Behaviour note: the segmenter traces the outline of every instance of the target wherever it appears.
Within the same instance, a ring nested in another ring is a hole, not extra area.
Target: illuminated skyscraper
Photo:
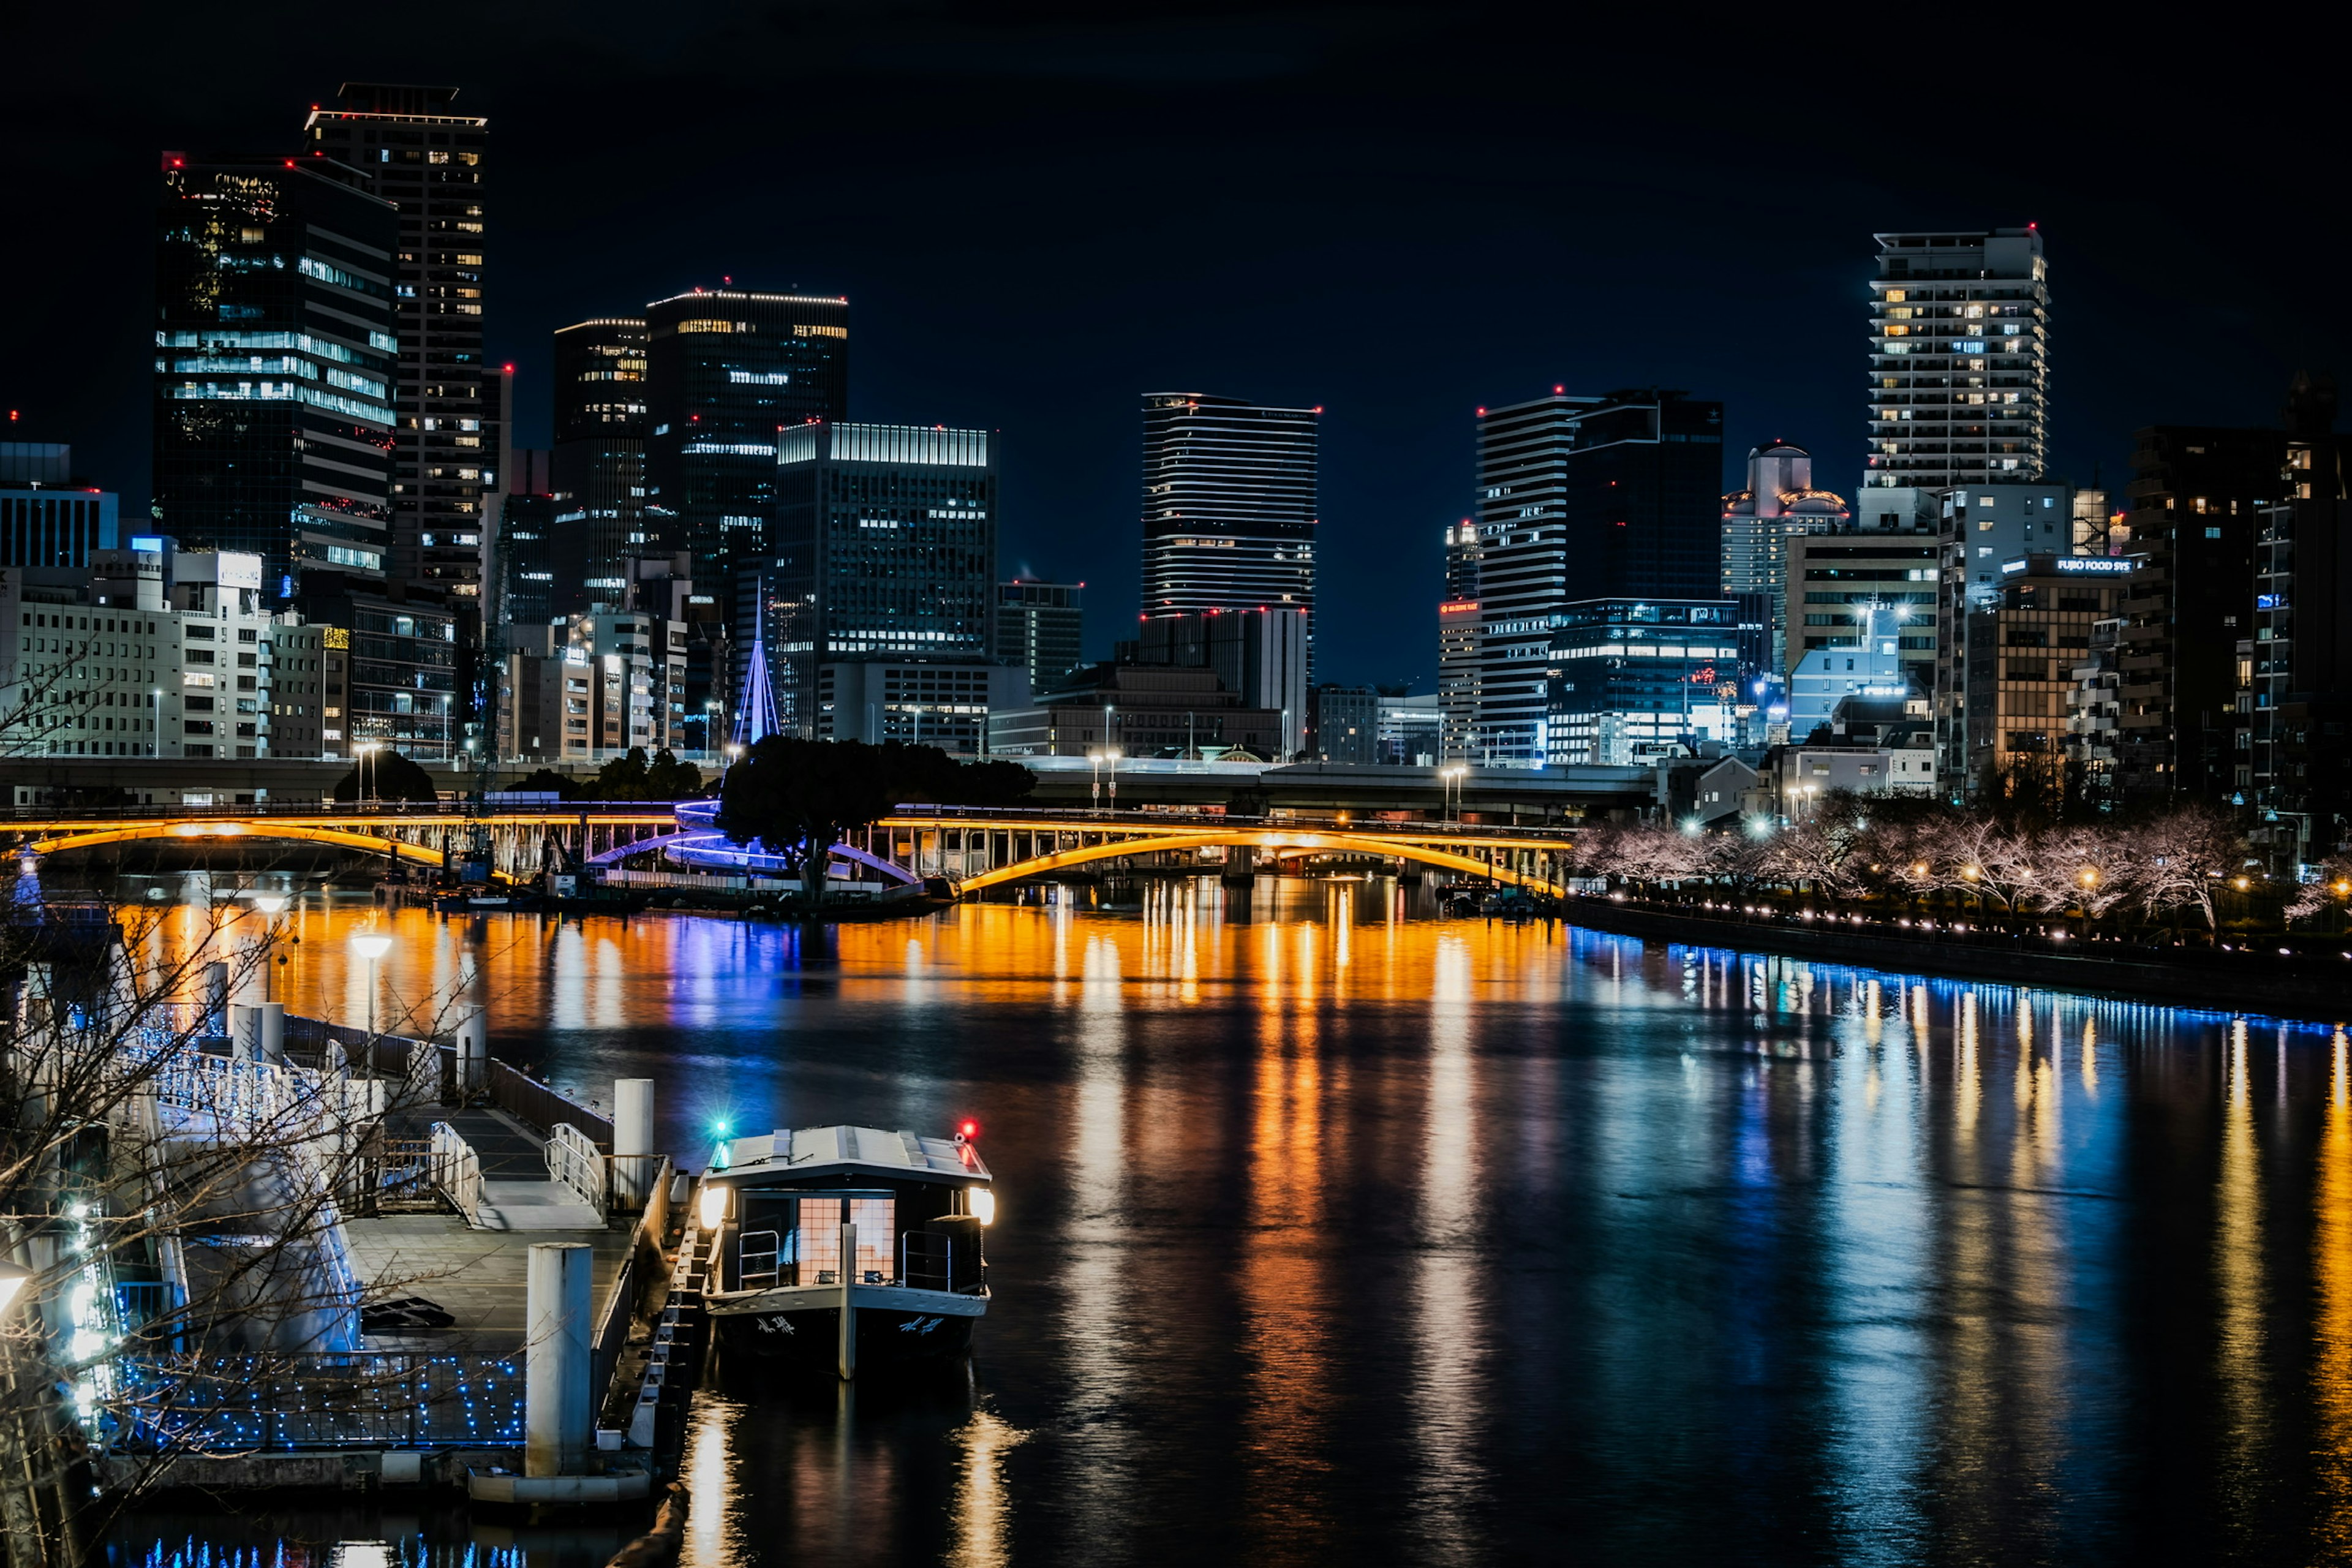
[[[1197,393],[1160,393],[1143,396],[1142,609],[1146,617],[1212,611],[1289,607],[1307,612],[1311,661],[1318,517],[1318,409],[1274,407]]]
[[[157,210],[152,529],[191,549],[249,553],[263,560],[262,590],[274,601],[292,596],[297,569],[381,582],[391,535],[394,498],[395,209],[325,168],[282,158],[217,161],[165,153]]]
[[[2032,226],[1967,233],[1879,234],[1878,276],[1871,283],[1870,447],[1864,486],[1926,490],[1974,484],[2041,481],[2047,452],[2049,297],[2041,236]]]
[[[690,552],[693,581],[723,591],[735,564],[772,555],[778,431],[815,420],[840,422],[847,414],[848,302],[845,298],[777,294],[725,289],[696,289],[646,306],[646,527],[656,545]]]
[[[336,109],[313,108],[306,125],[305,153],[357,169],[372,192],[397,209],[397,243],[393,262],[399,350],[394,404],[399,421],[389,576],[437,590],[469,610],[478,607],[482,578],[481,531],[486,500],[498,482],[497,382],[483,356],[486,119],[452,112],[457,88],[344,83]]]
[[[604,318],[560,329],[554,335],[552,489],[556,504],[554,533],[562,551],[554,608],[567,615],[584,611],[592,602],[621,605],[629,576],[628,560],[650,548],[645,521],[646,432],[648,428],[646,324],[642,319]]]

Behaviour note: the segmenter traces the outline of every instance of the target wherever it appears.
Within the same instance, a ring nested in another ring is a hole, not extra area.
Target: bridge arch
[[[1331,830],[1202,829],[1180,831],[1082,846],[996,867],[961,879],[961,889],[972,891],[1102,859],[1212,847],[1246,847],[1286,852],[1355,852],[1379,858],[1399,858],[1438,868],[1496,879],[1556,896],[1565,895],[1565,888],[1549,879],[1420,843],[1379,835]]]
[[[17,852],[26,855],[45,855],[125,841],[163,839],[242,838],[295,840],[327,844],[379,854],[390,852],[407,861],[438,868],[443,864],[442,851],[395,838],[350,830],[259,818],[251,820],[145,821],[65,833],[24,844]]]

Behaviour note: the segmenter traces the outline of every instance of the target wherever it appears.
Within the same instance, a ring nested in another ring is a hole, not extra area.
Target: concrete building
[[[1805,449],[1777,440],[1748,453],[1747,488],[1723,497],[1720,588],[1723,597],[1738,603],[1744,595],[1760,595],[1767,613],[1769,648],[1753,665],[1758,670],[1786,670],[1788,540],[1798,536],[1846,531],[1853,517],[1842,496],[1812,487],[1812,458]]]
[[[1872,279],[1868,454],[1864,488],[1937,489],[1961,486],[2035,481],[2043,477],[2048,443],[2049,293],[2041,235],[2030,226],[1990,231],[1878,235],[1877,276]]]
[[[1481,604],[1475,596],[1467,599],[1450,599],[1439,605],[1439,690],[1436,695],[1442,717],[1439,752],[1444,756],[1459,758],[1471,756],[1483,690],[1481,655]]]
[[[1150,667],[1202,668],[1214,671],[1224,689],[1237,695],[1245,708],[1275,710],[1280,715],[1279,757],[1287,761],[1306,750],[1310,717],[1307,679],[1307,618],[1297,609],[1270,609],[1146,617],[1140,624],[1131,663]]]
[[[2289,436],[2285,476],[2287,497],[2259,515],[2252,647],[2247,798],[2257,809],[2256,840],[2270,849],[2274,869],[2287,875],[2325,859],[2352,840],[2352,497],[2347,497],[2338,439],[2326,430],[2323,408],[2315,408]]]
[[[999,662],[1025,668],[1033,689],[1046,689],[1057,684],[1083,661],[1083,584],[1058,584],[1016,578],[998,584],[995,623],[995,657]]]
[[[1314,717],[1312,752],[1320,760],[1336,763],[1371,764],[1381,762],[1378,741],[1380,694],[1372,688],[1326,683],[1317,687],[1313,694]]]
[[[91,485],[74,473],[70,445],[60,443],[0,442],[0,566],[88,566],[95,552],[118,548],[119,496]]]
[[[1413,694],[1383,692],[1378,700],[1378,762],[1383,765],[1429,767],[1436,764],[1448,754],[1444,749],[1445,714],[1441,706],[1441,693]]]
[[[1977,800],[1993,800],[2008,787],[2062,788],[2071,721],[2080,714],[2077,669],[2090,655],[2095,625],[2116,617],[2134,563],[2119,558],[2036,552],[2002,563],[2003,581],[1995,595],[1973,601],[1964,638],[1968,661],[1959,701],[1963,721],[1957,756],[1940,742],[1946,785]]]
[[[1919,679],[1916,662],[1906,658],[1900,647],[1902,622],[1894,609],[1864,606],[1854,622],[1855,634],[1852,640],[1811,649],[1801,658],[1789,680],[1789,735],[1801,744],[1829,721],[1841,703],[1853,697],[1923,701],[1932,688]]]
[[[1565,605],[1549,647],[1547,763],[1552,765],[1637,765],[1671,752],[1736,740],[1737,672],[1736,607],[1727,601],[1602,599]]]
[[[1083,757],[1116,749],[1126,758],[1240,756],[1275,762],[1282,733],[1283,717],[1279,710],[1249,706],[1210,668],[1108,664],[1092,667],[1061,689],[1040,695],[1025,707],[990,714],[991,755]]]
[[[1894,794],[1933,795],[1937,789],[1934,752],[1922,736],[1918,745],[1891,747],[1796,742],[1779,750],[1769,760],[1765,774],[1772,780],[1777,814],[1790,821],[1803,820],[1818,810],[1822,796],[1839,789],[1858,795]]]
[[[1938,580],[1934,643],[1937,741],[1947,785],[1957,793],[1967,790],[1973,777],[1966,717],[1971,672],[1982,656],[1969,641],[1976,613],[1997,604],[2011,575],[2007,564],[2036,553],[2071,554],[2074,529],[2072,491],[2063,485],[1995,484],[1955,488],[1935,492],[1942,566]]]
[[[1849,533],[1791,537],[1788,541],[1786,669],[1791,674],[1812,653],[1863,646],[1865,626],[1874,613],[1883,630],[1891,628],[1899,658],[1917,675],[1922,690],[1935,689],[1937,606],[1943,550],[1933,524],[1921,518],[1906,528],[1858,529]]]
[[[828,663],[819,667],[814,726],[816,739],[892,741],[932,746],[963,757],[985,754],[990,745],[989,715],[1029,707],[1033,696],[1027,670],[1021,666],[950,658],[880,658]]]

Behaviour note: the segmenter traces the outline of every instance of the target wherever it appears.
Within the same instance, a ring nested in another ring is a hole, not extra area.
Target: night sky
[[[140,508],[147,495],[151,195],[158,151],[293,151],[303,114],[347,79],[460,84],[459,108],[490,116],[488,326],[492,356],[519,365],[520,445],[546,444],[549,331],[700,283],[846,293],[853,302],[852,416],[1003,432],[1003,570],[1088,583],[1089,647],[1101,653],[1136,613],[1139,393],[1187,389],[1324,406],[1318,675],[1350,681],[1433,680],[1440,528],[1469,507],[1475,409],[1545,392],[1665,384],[1727,403],[1727,489],[1748,445],[1779,436],[1814,450],[1817,483],[1851,494],[1864,453],[1864,308],[1874,230],[2042,225],[2053,288],[2054,478],[2122,489],[2136,426],[2153,422],[2272,423],[2292,372],[2343,365],[2341,128],[2325,81],[2301,77],[2294,29],[2147,11],[2102,37],[2063,37],[2050,17],[1880,7],[1850,15],[1581,7],[867,4],[70,6],[7,20],[5,285],[19,311],[0,345],[0,403],[22,412],[10,437],[72,441],[83,470]]]

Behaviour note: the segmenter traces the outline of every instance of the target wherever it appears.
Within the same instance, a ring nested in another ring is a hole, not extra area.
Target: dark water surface
[[[493,1005],[499,1053],[605,1100],[614,1076],[656,1077],[667,1135],[699,1164],[713,1119],[747,1128],[847,1121],[933,1131],[974,1115],[1000,1191],[990,1247],[995,1301],[965,1379],[910,1389],[803,1387],[703,1402],[688,1451],[691,1564],[1293,1563],[2307,1563],[2352,1554],[2352,1087],[2342,1031],[1654,944],[1554,928],[1413,919],[1393,885],[1261,884],[1240,908],[1210,883],[1155,887],[1139,913],[986,906],[819,934],[684,917],[568,924],[398,917],[385,1005],[425,1011],[461,989]],[[601,1563],[621,1528],[472,1527],[447,1511],[289,1521],[288,1536],[382,1535],[410,1563]],[[348,917],[317,908],[282,994],[299,1011],[363,1011],[338,938]],[[145,1562],[269,1528],[150,1514],[124,1533],[115,1561]]]

